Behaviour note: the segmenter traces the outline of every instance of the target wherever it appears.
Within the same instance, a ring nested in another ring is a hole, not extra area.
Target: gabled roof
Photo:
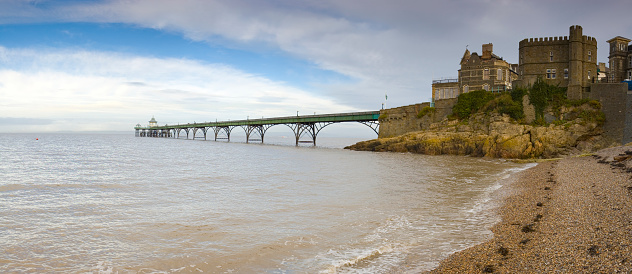
[[[471,56],[470,52],[467,48],[461,60],[460,64],[462,65],[466,63],[467,63],[467,62]]]

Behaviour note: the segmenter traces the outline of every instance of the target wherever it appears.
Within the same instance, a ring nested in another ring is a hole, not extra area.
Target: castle
[[[632,50],[631,39],[618,36],[607,41],[610,46],[608,67],[603,63],[597,63],[597,40],[593,37],[583,35],[582,26],[571,26],[568,36],[523,39],[519,44],[518,64],[510,64],[494,54],[492,43],[482,45],[482,55],[471,53],[466,49],[460,63],[461,67],[458,78],[437,80],[432,81],[432,101],[429,105],[441,110],[445,116],[460,94],[482,89],[494,92],[510,90],[514,88],[527,88],[540,79],[552,85],[558,85],[567,89],[567,98],[573,100],[583,99],[600,100],[605,115],[604,134],[622,143],[632,142]],[[435,119],[443,119],[441,115]]]
[[[591,83],[595,83],[598,75],[597,58],[597,42],[595,38],[583,35],[581,26],[571,26],[569,36],[559,37],[536,38],[524,39],[519,44],[519,73],[518,80],[514,83],[516,87],[526,87],[533,84],[539,77],[551,84],[567,88],[567,97],[570,99],[577,99],[588,98]]]
[[[607,41],[610,45],[609,68],[597,63],[597,40],[593,37],[583,35],[583,30],[581,26],[571,26],[568,36],[537,38],[527,38],[519,42],[519,64],[510,64],[494,54],[492,44],[486,44],[482,46],[482,55],[471,53],[466,49],[460,63],[461,67],[458,78],[452,79],[433,80],[432,89],[432,95],[433,101],[444,99],[457,98],[460,94],[475,90],[502,91],[510,90],[514,87],[527,87],[531,85],[539,78],[551,84],[567,88],[567,98],[572,99],[590,98],[591,85],[598,83],[619,83],[623,80],[632,80],[632,48],[629,44],[632,40],[619,36]]]

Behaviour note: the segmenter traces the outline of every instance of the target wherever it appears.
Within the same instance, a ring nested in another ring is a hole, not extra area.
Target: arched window
[[[465,85],[467,86],[463,86],[463,93],[468,93],[469,91],[469,86]]]

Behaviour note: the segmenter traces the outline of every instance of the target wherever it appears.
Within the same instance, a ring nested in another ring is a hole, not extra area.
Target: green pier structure
[[[144,127],[139,124],[135,126],[135,136],[140,137],[183,138],[188,139],[202,139],[207,140],[207,136],[213,136],[214,141],[223,140],[230,141],[231,132],[236,128],[241,128],[245,131],[246,137],[246,142],[255,141],[263,143],[266,131],[273,126],[280,125],[285,125],[292,129],[295,136],[297,146],[301,143],[312,143],[315,147],[317,134],[325,127],[334,123],[349,122],[357,122],[365,125],[369,127],[377,134],[379,134],[379,121],[380,111],[368,111],[366,112],[360,112],[328,114],[293,116],[283,117],[212,122],[179,124],[159,126],[153,116],[149,126]]]

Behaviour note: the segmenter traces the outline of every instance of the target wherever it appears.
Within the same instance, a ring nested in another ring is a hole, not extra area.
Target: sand
[[[632,145],[602,150],[591,156],[579,157],[572,157],[541,163],[534,167],[517,174],[517,180],[509,186],[511,192],[498,210],[502,220],[492,228],[494,236],[491,240],[451,255],[429,273],[632,273],[632,158]],[[412,272],[404,267],[401,272]]]

